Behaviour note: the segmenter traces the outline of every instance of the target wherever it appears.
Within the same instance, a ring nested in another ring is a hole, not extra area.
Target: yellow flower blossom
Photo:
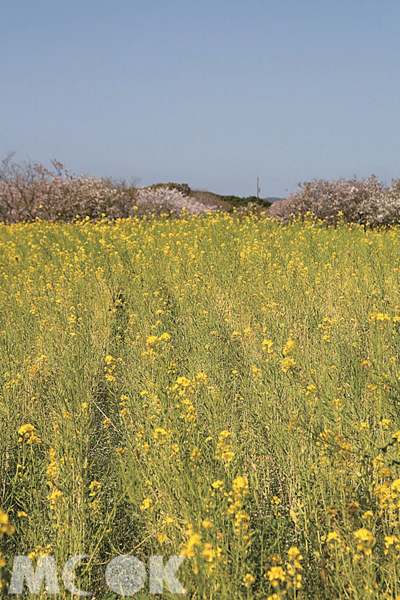
[[[212,487],[215,489],[219,489],[223,487],[224,486],[224,482],[221,480],[217,480],[212,483]]]
[[[171,339],[171,335],[165,332],[159,337],[160,342],[161,341],[169,341]]]
[[[396,441],[400,443],[400,431],[397,431],[392,434],[392,439],[393,437]]]
[[[196,379],[201,382],[205,384],[208,380],[208,376],[204,373],[202,372],[198,372],[196,375]]]
[[[297,547],[291,547],[288,551],[288,557],[290,561],[301,560],[302,558],[300,552]]]
[[[391,489],[396,492],[400,493],[400,479],[397,479],[393,481],[391,485]]]
[[[367,555],[371,555],[372,551],[372,546],[375,539],[373,535],[368,529],[364,528],[360,528],[360,529],[353,533],[357,541],[357,550],[361,552],[362,551]]]
[[[153,501],[151,498],[145,498],[140,506],[140,509],[143,511],[149,509],[150,509],[151,512],[153,509],[153,505],[152,507]]]
[[[274,354],[273,346],[273,342],[271,340],[265,339],[262,342],[262,350],[264,351],[266,350],[268,354]]]
[[[242,476],[238,476],[233,482],[233,489],[235,493],[240,493],[247,492],[248,488],[248,483],[247,478],[246,478]]]
[[[205,559],[206,561],[211,562],[213,561],[216,556],[216,552],[213,548],[212,544],[210,543],[205,543],[202,551],[201,554]]]
[[[296,346],[297,345],[297,341],[295,340],[288,340],[282,351],[283,355],[286,356],[290,355]]]
[[[255,581],[255,577],[250,573],[248,573],[244,576],[243,581],[243,582],[246,588],[249,588]]]
[[[15,530],[14,526],[10,523],[8,515],[0,508],[0,539],[2,538],[4,534],[8,535],[12,535],[15,531]]]
[[[89,488],[90,491],[89,496],[95,496],[99,491],[101,487],[101,483],[98,481],[94,480],[90,483]]]
[[[32,442],[41,443],[41,439],[35,434],[35,430],[34,426],[28,423],[20,427],[18,431],[19,435],[20,436],[18,441],[21,442],[25,441],[28,445],[34,443]]]
[[[286,358],[281,361],[281,368],[284,373],[288,372],[289,370],[294,368],[296,365],[296,363],[294,359],[290,358]]]
[[[202,537],[201,535],[197,534],[192,534],[189,538],[185,549],[181,552],[181,556],[185,556],[188,558],[194,557],[195,553],[195,547],[200,545]]]
[[[57,506],[58,505],[62,503],[63,499],[63,495],[62,491],[56,488],[54,488],[48,496],[48,498],[50,501],[50,506],[51,510],[55,510]]]
[[[388,554],[390,549],[392,548],[399,552],[400,548],[400,541],[398,537],[394,535],[390,535],[392,536],[386,536],[385,539],[385,548],[384,552],[386,556]]]
[[[373,321],[375,320],[381,322],[387,322],[391,320],[390,316],[387,314],[375,312],[373,312],[370,316],[370,320]]]
[[[282,567],[280,566],[273,566],[267,573],[269,580],[275,588],[279,585],[279,582],[283,583],[286,579],[286,574]]]

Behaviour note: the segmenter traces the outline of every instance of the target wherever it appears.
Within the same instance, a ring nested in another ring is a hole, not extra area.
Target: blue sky
[[[17,160],[34,160],[48,165],[54,157],[75,173],[137,180],[139,185],[171,181],[189,183],[190,187],[226,194],[251,195],[256,193],[256,177],[260,176],[261,196],[284,196],[295,190],[298,182],[319,178],[366,177],[373,173],[386,182],[400,175],[400,1],[393,0],[0,0],[0,157],[15,149]]]

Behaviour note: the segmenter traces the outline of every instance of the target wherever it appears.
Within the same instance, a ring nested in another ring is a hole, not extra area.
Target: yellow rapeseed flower
[[[181,556],[185,556],[188,558],[194,557],[195,553],[195,547],[199,545],[200,545],[202,537],[201,535],[197,534],[192,534],[189,538],[185,549],[182,551]]]
[[[391,485],[391,489],[396,492],[400,493],[400,479],[397,479],[393,481]]]
[[[281,367],[282,371],[286,373],[287,372],[291,369],[293,369],[296,365],[296,363],[294,359],[290,358],[286,358],[281,361]]]
[[[166,333],[163,333],[159,338],[160,341],[169,341],[171,338],[170,334]]]
[[[255,579],[253,575],[249,573],[248,573],[244,576],[243,581],[245,587],[249,588],[255,581]]]
[[[291,547],[288,551],[288,557],[290,561],[294,561],[295,559],[300,560],[301,560],[302,556],[301,558],[300,552],[297,547]]]
[[[12,535],[15,531],[15,530],[14,526],[10,524],[8,515],[0,508],[0,539],[2,538],[4,534],[8,535]]]
[[[19,435],[20,436],[18,441],[21,442],[25,441],[26,443],[31,444],[34,442],[39,443],[41,443],[41,439],[35,434],[35,430],[34,426],[28,423],[20,427],[18,431]]]
[[[94,480],[90,483],[89,487],[90,491],[89,496],[95,496],[99,491],[101,487],[101,483],[98,481]]]
[[[267,573],[269,580],[275,588],[279,585],[279,582],[285,582],[286,578],[286,574],[282,567],[280,566],[273,566]]]
[[[357,541],[357,550],[361,552],[362,551],[367,555],[371,555],[372,551],[372,546],[375,539],[373,535],[367,528],[361,528],[355,532],[354,531],[354,536]]]
[[[396,551],[400,551],[400,540],[394,535],[390,535],[392,536],[386,536],[385,539],[385,548],[384,552],[386,556],[387,555],[389,551],[390,548],[394,548]]]
[[[148,509],[152,510],[152,506],[153,500],[150,498],[145,498],[140,506],[140,509],[143,511]]]
[[[216,556],[216,552],[213,548],[213,547],[211,543],[205,543],[202,551],[201,554],[205,559],[208,562],[212,562]]]
[[[212,483],[212,487],[215,489],[219,489],[223,487],[224,486],[224,482],[221,480],[217,480]]]
[[[297,344],[297,341],[293,340],[288,340],[285,346],[282,351],[282,352],[284,356],[288,356],[293,351]]]
[[[240,494],[247,491],[248,489],[248,483],[247,478],[246,478],[242,476],[238,476],[233,482],[233,489],[235,493]]]

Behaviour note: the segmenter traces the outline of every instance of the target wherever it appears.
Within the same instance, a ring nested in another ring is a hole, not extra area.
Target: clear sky
[[[256,177],[260,176],[261,196],[286,196],[299,182],[317,178],[366,177],[373,173],[385,182],[400,176],[400,0],[0,0],[0,157],[15,149],[17,161],[30,159],[48,165],[54,157],[75,173],[137,180],[140,186],[158,182],[185,182],[195,189],[206,189],[224,194],[251,195],[256,194]]]

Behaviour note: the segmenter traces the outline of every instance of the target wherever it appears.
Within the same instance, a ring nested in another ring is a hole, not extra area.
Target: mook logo
[[[43,581],[47,594],[59,594],[60,592],[55,560],[54,556],[47,555],[39,557],[35,570],[29,556],[18,556],[14,558],[12,574],[8,591],[8,595],[22,594],[25,582],[30,594],[39,594]],[[105,579],[108,587],[117,594],[123,596],[132,596],[145,586],[147,579],[147,571],[144,562],[131,555],[122,555],[111,560],[108,564],[105,571]],[[185,590],[175,574],[186,557],[182,556],[171,556],[165,566],[162,556],[152,555],[149,559],[149,594],[163,594],[165,584],[169,591],[174,594],[186,594]],[[91,596],[91,592],[79,589],[75,584],[75,578],[74,567],[89,555],[77,555],[66,561],[62,573],[62,580],[66,589],[76,596]]]

